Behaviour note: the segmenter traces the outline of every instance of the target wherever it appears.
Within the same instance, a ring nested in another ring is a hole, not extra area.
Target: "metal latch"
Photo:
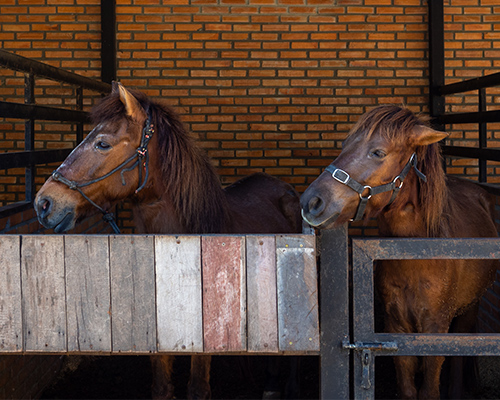
[[[362,374],[361,387],[366,390],[370,389],[372,385],[370,374],[370,369],[373,362],[372,351],[390,351],[396,352],[398,349],[397,343],[393,342],[359,342],[351,343],[347,340],[342,341],[342,347],[345,349],[361,352],[360,354],[362,367]]]

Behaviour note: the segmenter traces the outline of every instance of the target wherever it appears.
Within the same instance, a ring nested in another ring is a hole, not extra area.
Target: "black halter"
[[[78,191],[88,202],[99,210],[103,215],[103,219],[109,223],[115,233],[121,233],[114,219],[113,214],[105,210],[94,202],[88,196],[84,194],[81,188],[91,185],[107,178],[117,172],[121,170],[122,185],[126,185],[124,173],[132,170],[138,166],[139,178],[138,187],[135,191],[136,194],[143,189],[147,181],[149,174],[149,156],[147,146],[154,133],[154,127],[151,121],[151,117],[148,111],[142,134],[140,146],[136,150],[131,156],[111,171],[100,177],[87,182],[79,183],[67,179],[56,169],[52,174],[52,180],[63,183],[71,189]],[[136,158],[138,159],[129,167],[124,168]],[[142,168],[145,169],[144,181],[142,178]]]
[[[349,187],[359,194],[360,200],[356,214],[353,221],[358,221],[363,218],[366,206],[369,199],[374,195],[390,191],[393,191],[389,204],[393,202],[400,190],[409,171],[413,168],[419,178],[425,181],[427,180],[426,176],[417,168],[417,156],[414,152],[411,157],[399,175],[395,177],[393,181],[389,183],[374,187],[363,185],[351,178],[347,172],[336,167],[332,162],[325,170],[331,173],[333,178],[339,182]],[[367,194],[364,197],[363,193]]]

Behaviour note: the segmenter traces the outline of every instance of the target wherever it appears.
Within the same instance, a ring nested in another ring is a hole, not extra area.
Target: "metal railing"
[[[17,202],[0,208],[0,216],[6,216],[30,208],[35,195],[35,170],[37,165],[54,162],[63,161],[71,151],[70,149],[35,150],[35,120],[69,122],[76,123],[76,139],[77,143],[83,140],[83,124],[88,121],[88,113],[83,110],[83,89],[95,91],[103,94],[111,92],[112,85],[57,68],[47,64],[16,55],[0,49],[0,66],[12,70],[21,72],[25,74],[24,104],[0,101],[0,117],[6,118],[25,119],[25,126],[24,151],[0,153],[0,169],[17,168],[26,168],[25,178],[25,201]],[[55,81],[76,86],[76,102],[77,110],[35,105],[35,78],[44,78]]]
[[[478,141],[479,146],[475,148],[471,147],[442,145],[444,155],[478,159],[479,165],[479,182],[486,182],[487,172],[487,160],[500,161],[500,150],[487,149],[487,123],[500,122],[500,110],[487,111],[486,98],[486,89],[500,85],[500,72],[472,79],[445,85],[444,50],[444,6],[442,0],[429,1],[429,48],[430,92],[429,105],[430,113],[433,118],[433,124],[439,129],[444,130],[444,124],[462,124],[477,123],[479,127]],[[445,96],[455,94],[478,90],[478,112],[445,113]]]

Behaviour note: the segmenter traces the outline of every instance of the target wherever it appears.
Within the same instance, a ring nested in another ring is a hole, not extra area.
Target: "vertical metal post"
[[[438,118],[445,113],[445,99],[440,92],[440,88],[445,84],[444,65],[444,9],[443,0],[428,0],[429,13],[428,24],[429,28],[428,32],[429,38],[429,109],[432,118]],[[444,124],[437,123],[434,128],[444,130]]]
[[[483,122],[479,122],[479,148],[483,149],[487,147],[487,123]],[[484,159],[479,159],[479,182],[487,182],[487,161]],[[481,88],[483,89],[479,89],[479,99],[478,103],[480,112],[486,111],[486,92],[485,88]]]
[[[36,166],[32,164],[25,168],[25,201],[33,201],[35,194],[35,184]],[[31,119],[25,121],[24,150],[27,151],[33,151],[35,146],[35,140],[34,136],[35,130],[35,121]],[[35,104],[35,96],[34,91],[35,83],[34,74],[29,73],[25,75],[25,85],[24,98],[25,104]]]
[[[116,0],[101,0],[101,64],[102,62],[101,71],[101,78],[103,82],[110,83],[114,80],[116,80],[117,74],[117,64],[116,54],[117,50],[116,39]]]
[[[76,90],[76,102],[77,110],[83,111],[83,88],[81,87],[77,87]],[[76,144],[78,145],[83,139],[83,131],[84,126],[83,122],[79,122],[78,124],[77,122],[76,137]]]
[[[349,282],[347,224],[339,228],[331,230],[325,230],[321,232],[320,241],[320,311],[321,340],[320,347],[321,399],[349,399],[349,373],[349,351],[342,348],[343,341],[349,340]]]

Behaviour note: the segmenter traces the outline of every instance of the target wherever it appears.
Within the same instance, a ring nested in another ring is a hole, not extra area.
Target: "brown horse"
[[[112,93],[91,111],[96,126],[47,181],[36,196],[35,207],[41,224],[58,232],[67,231],[84,218],[94,214],[99,210],[108,216],[108,210],[121,199],[132,200],[135,224],[139,232],[156,234],[181,233],[292,233],[301,231],[299,196],[290,185],[265,174],[256,174],[241,180],[223,190],[211,161],[184,128],[179,118],[169,107],[148,98],[142,93],[129,91],[117,83],[113,83]],[[209,376],[210,355],[192,355],[191,372],[188,393],[189,398],[206,398],[210,396]],[[170,398],[174,395],[171,377],[173,356],[153,356],[153,396],[157,398]]]
[[[446,137],[445,133],[432,130],[424,120],[416,116],[409,109],[392,106],[380,106],[363,115],[352,129],[338,158],[310,186],[301,197],[302,212],[305,219],[312,225],[323,228],[342,224],[352,219],[367,219],[377,216],[380,236],[414,237],[497,237],[493,216],[493,206],[489,195],[477,185],[469,181],[445,176],[438,141]],[[386,331],[400,333],[447,333],[453,320],[458,332],[473,332],[477,301],[492,282],[499,262],[488,260],[440,260],[418,261],[401,260],[377,263],[375,282],[384,306]],[[404,398],[439,398],[440,373],[444,357],[424,357],[422,364],[423,379],[420,387],[416,388],[415,375],[418,369],[418,357],[394,357],[400,396]]]

